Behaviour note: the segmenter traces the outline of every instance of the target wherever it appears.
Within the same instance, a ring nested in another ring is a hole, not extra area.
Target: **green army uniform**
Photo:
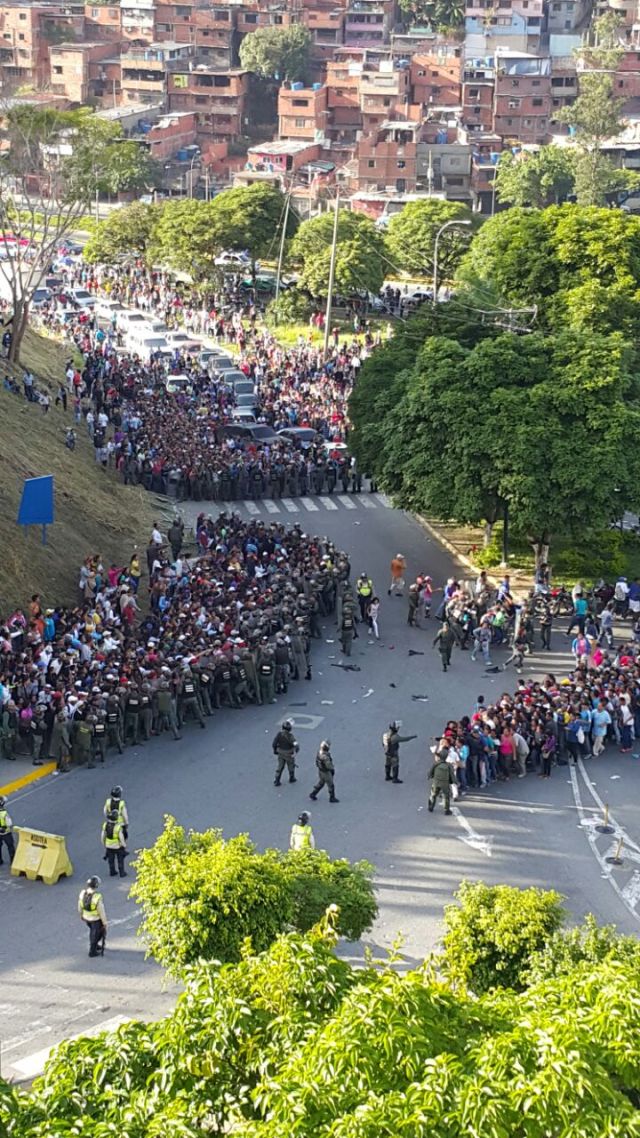
[[[213,715],[213,710],[211,698],[212,680],[211,671],[206,666],[202,666],[197,674],[198,679],[201,704],[204,714],[209,717]]]
[[[144,684],[140,692],[140,699],[139,720],[143,741],[151,740],[153,724],[153,697],[149,684]]]
[[[92,733],[91,725],[83,719],[75,719],[73,727],[73,756],[75,761],[81,764],[86,762],[90,768],[94,766],[91,753]]]
[[[92,750],[92,763],[96,758],[102,763],[106,762],[107,737],[106,714],[102,711],[98,713],[92,726],[91,748]]]
[[[233,698],[237,706],[241,707],[250,702],[251,702],[251,695],[249,690],[247,673],[244,664],[240,659],[233,663],[231,668],[232,678],[232,692]]]
[[[296,782],[295,771],[296,766],[295,757],[299,746],[293,735],[292,731],[283,727],[274,738],[272,745],[273,752],[277,759],[277,767],[274,782],[274,786],[280,786],[282,773],[286,764],[290,783]]]
[[[316,765],[318,772],[318,780],[310,795],[311,799],[316,800],[318,794],[325,785],[329,792],[329,801],[333,803],[339,801],[335,795],[334,776],[335,770],[332,758],[329,749],[321,747],[316,757]]]
[[[451,814],[451,787],[455,781],[455,775],[451,764],[445,758],[435,760],[429,773],[431,781],[431,790],[427,808],[431,813],[440,794],[444,795],[445,814]]]
[[[3,758],[11,761],[15,761],[15,743],[18,725],[18,718],[16,712],[8,708],[4,710],[0,719],[0,748]]]
[[[399,778],[399,747],[401,743],[410,741],[418,737],[415,735],[405,736],[401,736],[398,732],[397,728],[390,728],[390,731],[384,733],[382,739],[385,757],[385,780],[397,783],[403,782]]]
[[[256,662],[254,655],[250,650],[246,649],[241,653],[241,660],[246,673],[248,686],[251,700],[257,704],[261,704],[262,702]]]
[[[120,704],[116,696],[110,696],[107,701],[106,716],[106,724],[107,746],[115,745],[119,753],[123,754],[122,721],[122,714]]]
[[[351,650],[354,638],[354,633],[355,617],[348,611],[344,612],[344,605],[341,630],[340,635],[342,650],[345,656],[351,657]]]
[[[199,723],[202,729],[206,727],[197,694],[196,684],[193,676],[189,673],[182,679],[179,703],[179,720],[180,724],[184,723],[189,716],[194,717]]]
[[[133,746],[138,744],[140,720],[140,694],[136,688],[132,687],[126,695],[124,715],[124,743],[126,746],[130,739]]]
[[[178,741],[181,737],[179,731],[175,703],[168,683],[162,682],[159,687],[157,694],[157,727],[159,734],[171,728],[174,739]]]

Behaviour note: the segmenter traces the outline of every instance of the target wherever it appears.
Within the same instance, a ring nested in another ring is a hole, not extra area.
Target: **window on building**
[[[274,24],[277,25],[282,25],[283,21],[283,19],[282,15],[276,14],[274,17]]]
[[[523,121],[524,126],[527,127],[531,127],[532,125],[532,120],[529,118],[525,118]]]
[[[552,6],[553,7],[553,11],[558,12],[562,10],[562,4],[556,0],[555,1]]]
[[[18,38],[20,41],[24,41],[25,40],[25,36],[24,33],[19,33]]]
[[[403,160],[399,160],[397,163],[397,168],[400,169],[405,169],[406,167],[406,162]]]
[[[383,100],[383,105],[386,109],[387,108],[391,106],[392,101],[390,97],[384,97]]]
[[[294,98],[292,101],[292,105],[295,107],[302,107],[307,108],[309,105],[309,100],[307,99]]]
[[[470,98],[474,99],[479,97],[479,89],[477,88],[470,88],[468,92],[469,98]]]
[[[58,75],[62,75],[63,74],[63,70],[62,66],[58,65],[54,65],[53,70],[54,74]]]
[[[481,111],[481,107],[480,106],[476,106],[473,108],[474,114],[479,115],[480,115]]]
[[[623,79],[619,79],[617,83],[618,88],[624,88],[624,81]]]
[[[516,88],[519,87],[519,80],[517,79],[513,79],[511,84],[512,88]]]
[[[251,24],[256,24],[258,19],[257,13],[245,13],[244,18],[245,22]]]
[[[305,128],[308,124],[308,120],[305,118],[295,118],[294,122],[297,128]]]
[[[533,98],[532,101],[532,105],[535,107],[539,107],[543,106],[543,99],[541,98]]]
[[[536,79],[532,80],[532,86],[535,87],[539,87],[540,85],[540,81],[539,79]]]
[[[27,17],[25,13],[20,13],[19,15],[19,19],[22,21],[26,21]]]
[[[375,160],[371,159],[369,159],[367,163],[368,168],[371,169],[375,168]]]
[[[195,95],[195,103],[198,105],[206,105],[208,101],[206,96]]]
[[[463,177],[447,177],[447,185],[450,187],[459,187],[463,186],[464,182]]]

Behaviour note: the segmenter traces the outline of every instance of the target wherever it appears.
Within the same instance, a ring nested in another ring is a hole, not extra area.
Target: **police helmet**
[[[282,725],[282,729],[285,730],[291,730],[292,728],[292,724],[290,720],[285,720]]]
[[[320,750],[324,751],[329,750],[330,746],[330,740],[323,740],[320,745]]]
[[[309,823],[310,817],[310,813],[304,810],[299,816],[298,820],[300,824],[305,825]]]
[[[95,889],[99,887],[101,883],[101,878],[95,874],[88,879],[86,884],[88,888]]]
[[[113,821],[114,822],[118,820],[118,811],[116,810],[110,810],[108,816],[109,821]]]
[[[0,796],[0,808],[4,808],[6,804],[6,799],[4,796]]]
[[[396,721],[394,719],[389,725],[389,730],[393,732],[397,730],[398,729],[398,725]]]
[[[111,789],[111,798],[122,798],[122,786],[116,786]]]

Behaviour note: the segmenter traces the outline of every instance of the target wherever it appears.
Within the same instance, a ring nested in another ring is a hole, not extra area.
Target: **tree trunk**
[[[486,520],[484,525],[483,540],[483,547],[486,549],[491,543],[492,537],[493,535],[494,521],[490,521]]]
[[[535,538],[530,538],[530,543],[533,549],[535,560],[535,567],[536,571],[542,564],[548,564],[549,552],[549,533],[544,533]]]
[[[27,324],[28,316],[28,305],[21,300],[14,303],[14,313],[11,325],[12,339],[11,345],[8,356],[8,362],[13,365],[17,364],[19,361],[20,350]]]

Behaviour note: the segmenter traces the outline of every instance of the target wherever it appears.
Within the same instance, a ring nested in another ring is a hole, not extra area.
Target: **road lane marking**
[[[363,496],[358,499],[361,506],[368,509],[377,509],[376,505],[369,497]]]
[[[314,512],[318,511],[318,506],[310,498],[306,497],[302,497],[301,501],[307,511]]]
[[[273,500],[269,499],[265,499],[265,506],[268,513],[272,514],[276,514],[280,513],[279,508]]]
[[[594,800],[604,815],[605,805],[597,791],[595,786],[589,776],[582,759],[579,759],[578,763],[580,772],[586,787]],[[616,837],[622,837],[626,848],[635,850],[640,854],[640,847],[614,818],[610,810],[609,817],[610,824],[615,827]]]
[[[575,766],[571,764],[569,769],[571,785],[575,803],[581,822],[580,828],[586,833],[593,854],[600,867],[602,876],[607,879],[617,894],[622,903],[635,919],[640,923],[640,917],[634,904],[630,902],[615,877],[613,866],[606,862],[605,857],[600,851],[598,847],[599,832],[595,829],[595,825],[601,819],[593,819],[592,813],[588,813],[582,801],[578,779]],[[612,820],[612,825],[616,824]]]
[[[326,510],[337,510],[338,507],[331,497],[327,496],[320,496],[319,500]]]
[[[464,834],[458,836],[461,841],[473,848],[483,853],[490,858],[492,854],[493,837],[485,838],[476,832],[461,811],[456,805],[452,805],[452,812],[458,823],[464,831]]]
[[[255,516],[259,515],[260,511],[258,507],[255,502],[249,501],[244,502],[245,507],[250,515],[255,517]]]
[[[375,493],[374,496],[380,503],[380,504],[386,508],[393,508],[392,503],[386,495],[382,493]]]
[[[349,497],[345,495],[338,495],[338,500],[344,507],[344,508],[352,510],[357,508],[355,502]]]
[[[283,498],[282,503],[287,511],[291,513],[299,512],[299,507],[294,503],[292,499],[288,498]]]

